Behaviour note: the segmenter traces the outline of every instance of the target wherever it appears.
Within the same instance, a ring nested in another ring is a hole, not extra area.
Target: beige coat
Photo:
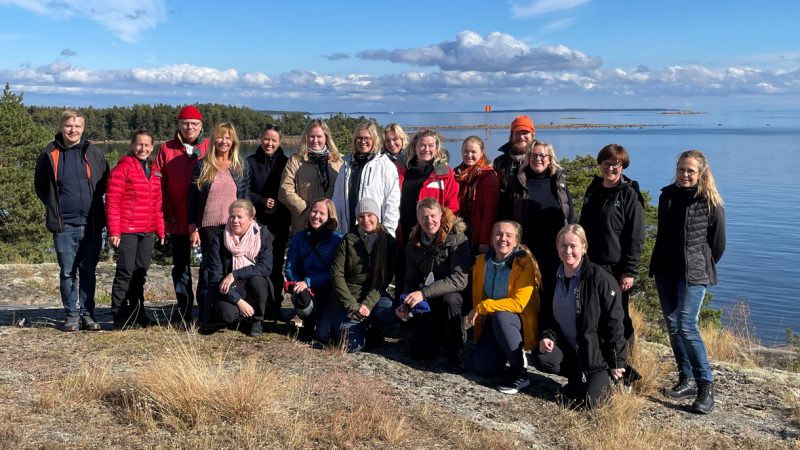
[[[287,163],[282,176],[278,199],[290,210],[292,219],[292,234],[305,229],[307,223],[308,207],[311,202],[323,197],[330,199],[332,198],[338,173],[343,163],[341,159],[337,161],[329,161],[328,169],[330,184],[328,189],[324,192],[320,180],[318,166],[298,153],[292,156]]]

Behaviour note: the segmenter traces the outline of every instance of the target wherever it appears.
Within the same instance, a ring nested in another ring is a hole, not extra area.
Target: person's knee
[[[551,353],[542,353],[537,349],[531,356],[531,364],[540,372],[552,374],[559,374],[561,367],[561,361]]]

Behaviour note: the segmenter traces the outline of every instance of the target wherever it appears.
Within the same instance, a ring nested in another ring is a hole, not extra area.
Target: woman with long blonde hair
[[[289,159],[282,177],[278,200],[289,208],[292,219],[292,235],[304,230],[308,221],[309,203],[319,198],[332,198],[336,181],[339,171],[343,164],[341,155],[333,139],[328,125],[322,119],[312,119],[307,125],[301,137],[301,143],[298,152]]]
[[[234,125],[226,122],[216,125],[212,132],[210,149],[205,157],[199,160],[195,166],[192,182],[189,193],[188,206],[189,227],[191,232],[191,242],[194,247],[200,246],[203,259],[200,270],[200,279],[198,283],[198,292],[199,318],[201,323],[208,322],[211,306],[206,292],[207,268],[206,263],[212,241],[222,233],[228,220],[228,206],[236,200],[247,198],[249,186],[249,171],[239,156],[239,141]]]
[[[707,286],[717,284],[716,266],[724,251],[726,242],[725,227],[725,217],[722,199],[718,191],[706,157],[700,150],[689,150],[679,154],[674,181],[663,188],[659,200],[658,224],[656,241],[651,260],[650,273],[654,277],[673,352],[679,371],[678,384],[665,392],[666,396],[675,400],[695,398],[692,408],[694,412],[705,414],[712,411],[714,406],[714,383],[706,348],[699,330],[698,319]]]

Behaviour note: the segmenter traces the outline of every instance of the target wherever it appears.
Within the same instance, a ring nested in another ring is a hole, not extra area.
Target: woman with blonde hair
[[[405,150],[408,136],[400,125],[396,123],[390,123],[384,128],[383,135],[383,153],[387,155],[398,167],[405,166]]]
[[[552,298],[543,298],[539,319],[541,338],[539,345],[533,355],[533,364],[539,371],[566,377],[568,382],[561,392],[566,401],[576,402],[577,406],[592,408],[607,400],[611,393],[611,380],[621,380],[626,370],[627,349],[624,335],[622,302],[619,285],[611,273],[590,261],[586,256],[588,247],[585,231],[580,225],[572,224],[564,227],[557,233],[556,242],[561,263],[557,270],[556,284]]]
[[[393,237],[399,221],[400,187],[397,169],[388,156],[381,153],[381,142],[375,122],[367,120],[357,125],[353,133],[352,152],[343,158],[343,164],[334,189],[333,200],[336,205],[340,231],[345,234],[357,226],[356,207],[359,201],[364,198],[369,198],[375,201],[379,207],[378,220]]]
[[[215,237],[221,235],[228,220],[227,210],[229,205],[238,199],[247,198],[249,189],[249,169],[243,162],[239,155],[239,140],[234,126],[230,123],[224,122],[215,126],[212,132],[210,148],[206,156],[198,161],[194,168],[193,180],[190,189],[188,198],[190,238],[193,247],[200,246],[203,259],[200,270],[200,279],[198,283],[198,292],[199,318],[201,323],[208,322],[211,305],[206,292],[208,267],[206,262],[211,243]]]
[[[309,211],[305,228],[293,236],[289,246],[285,268],[287,287],[286,291],[290,293],[298,316],[291,321],[310,334],[313,330],[313,337],[320,344],[329,344],[331,340],[339,335],[334,320],[336,311],[331,303],[332,289],[332,267],[336,249],[343,236],[337,231],[338,225],[335,206],[331,200],[326,198],[319,198],[309,203]]]
[[[473,370],[480,375],[496,375],[506,371],[497,388],[502,393],[515,394],[530,384],[525,364],[524,350],[533,351],[538,341],[538,319],[539,303],[538,288],[542,280],[537,263],[528,249],[521,242],[522,228],[516,221],[499,221],[493,225],[492,247],[484,254],[478,256],[472,270],[472,308],[465,321],[474,327],[474,334],[477,345],[473,358]],[[506,362],[510,367],[505,370]]]
[[[650,273],[654,277],[673,352],[679,371],[679,382],[665,393],[667,397],[678,400],[695,398],[692,408],[694,412],[705,414],[711,412],[714,406],[714,382],[705,345],[699,330],[698,319],[707,286],[718,284],[716,266],[725,250],[726,240],[723,201],[718,191],[706,157],[700,150],[689,150],[679,154],[674,182],[663,188],[659,200],[657,237],[651,260]]]
[[[301,137],[300,147],[297,153],[291,157],[286,165],[281,181],[278,200],[289,208],[292,219],[292,235],[302,231],[306,228],[309,211],[309,202],[319,198],[332,198],[338,174],[343,163],[341,155],[333,139],[328,125],[322,119],[312,119],[307,125]]]
[[[564,226],[575,222],[571,193],[567,187],[565,174],[558,162],[552,145],[539,141],[535,141],[528,156],[528,164],[521,168],[518,174],[518,180],[523,190],[521,198],[515,200],[515,216],[524,229],[523,242],[529,247],[537,261],[542,274],[541,298],[551,298],[556,274],[559,264],[559,259],[555,244],[557,234]]]
[[[262,335],[262,323],[272,291],[269,277],[273,268],[272,245],[273,237],[266,226],[259,226],[255,219],[256,210],[251,201],[246,199],[240,199],[233,202],[228,209],[229,218],[223,233],[215,237],[209,253],[209,288],[211,294],[216,298],[215,309],[221,320],[228,326],[243,322],[245,333],[254,338]],[[213,328],[205,328],[204,332],[214,332]]]

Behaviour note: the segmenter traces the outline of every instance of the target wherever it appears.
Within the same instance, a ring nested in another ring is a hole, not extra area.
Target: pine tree
[[[49,132],[34,123],[28,110],[23,106],[23,94],[14,94],[7,82],[0,100],[0,262],[15,262],[19,261],[40,262],[44,260],[47,249],[51,246],[50,234],[46,231],[44,209],[35,194],[33,181],[35,163],[38,155],[51,138]]]

